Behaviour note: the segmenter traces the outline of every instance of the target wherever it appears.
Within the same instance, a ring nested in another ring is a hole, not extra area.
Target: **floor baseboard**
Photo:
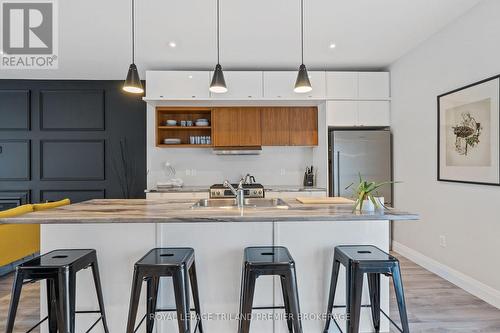
[[[500,309],[500,291],[493,288],[475,279],[437,261],[396,241],[392,241],[393,251],[398,253],[435,274],[463,289],[471,294]]]

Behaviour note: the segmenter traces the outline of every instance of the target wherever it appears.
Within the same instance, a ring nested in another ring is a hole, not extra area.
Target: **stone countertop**
[[[292,185],[264,185],[265,190],[269,192],[326,192],[326,188],[318,187],[305,187],[300,185],[296,186]],[[145,190],[146,193],[162,193],[197,192],[208,192],[210,185],[203,186],[186,186],[174,188],[154,188]]]
[[[371,220],[375,221],[390,220],[416,220],[420,217],[416,214],[398,211],[393,209],[373,212],[352,212],[352,205],[312,204],[308,205],[302,204],[294,199],[284,200],[291,206],[287,209],[279,208],[245,208],[241,209],[235,208],[226,209],[222,208],[191,208],[197,200],[122,199],[97,199],[53,209],[26,214],[20,217],[0,219],[0,224],[66,224],[89,223],[179,223],[202,222],[269,222],[292,221],[366,221]]]

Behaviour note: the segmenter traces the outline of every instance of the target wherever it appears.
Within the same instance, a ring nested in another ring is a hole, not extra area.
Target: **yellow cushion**
[[[70,200],[66,198],[62,200],[53,202],[36,204],[33,205],[34,211],[39,211],[43,210],[50,209],[67,205],[71,204]]]
[[[2,211],[0,211],[0,218],[5,218],[14,217],[28,213],[33,212],[34,208],[32,204],[26,204],[14,208]]]

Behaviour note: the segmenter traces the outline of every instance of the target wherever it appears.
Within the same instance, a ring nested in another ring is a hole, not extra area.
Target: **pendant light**
[[[222,67],[219,62],[219,56],[220,50],[219,46],[220,42],[219,43],[220,38],[219,17],[220,13],[219,6],[219,0],[217,0],[217,64],[215,68],[212,80],[210,86],[209,90],[214,93],[226,93],[228,90],[225,81],[223,73]]]
[[[311,92],[312,88],[307,71],[306,67],[304,64],[304,8],[303,1],[305,0],[300,0],[301,14],[301,64],[299,68],[294,90],[297,93],[302,93]]]
[[[139,75],[137,68],[134,61],[135,61],[135,4],[134,0],[131,0],[132,4],[132,59],[132,63],[130,64],[126,79],[123,86],[123,90],[129,93],[142,94],[144,91]]]

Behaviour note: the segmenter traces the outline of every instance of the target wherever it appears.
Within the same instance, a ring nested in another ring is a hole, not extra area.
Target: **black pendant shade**
[[[299,69],[294,89],[294,92],[299,93],[304,93],[311,92],[312,88],[307,71],[306,67],[304,64],[304,9],[303,0],[300,1],[301,17],[301,58],[302,62]]]
[[[217,93],[224,93],[228,91],[224,77],[223,70],[222,72],[222,67],[219,63],[218,65],[217,63],[210,86],[209,90],[212,92]]]
[[[144,92],[144,91],[137,69],[136,64],[132,63],[129,68],[127,76],[123,86],[123,90],[127,92],[132,93],[140,94]]]
[[[313,89],[312,88],[307,71],[305,64],[301,64],[299,68],[299,70],[296,81],[294,91],[297,93],[304,93],[309,92]]]
[[[228,91],[224,77],[222,67],[219,62],[220,56],[220,37],[219,16],[220,12],[219,5],[219,0],[217,0],[217,38],[217,64],[215,68],[213,76],[209,89],[210,92],[217,93],[225,93]]]
[[[145,92],[144,91],[135,62],[135,6],[134,0],[131,0],[132,7],[131,10],[132,46],[132,63],[130,64],[126,79],[122,88],[125,92],[137,94],[141,94]]]

